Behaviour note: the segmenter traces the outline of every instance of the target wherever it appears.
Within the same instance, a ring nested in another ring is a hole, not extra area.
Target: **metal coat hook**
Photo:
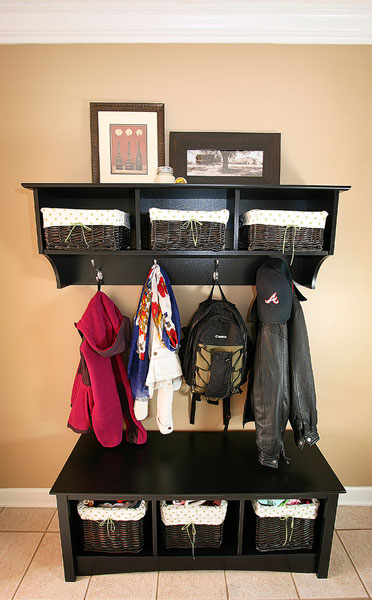
[[[219,260],[217,259],[215,259],[215,269],[213,273],[213,278],[215,282],[218,282],[219,278],[218,268],[219,262]]]
[[[93,267],[94,268],[95,268],[97,272],[96,275],[96,279],[97,283],[98,291],[100,291],[102,282],[103,282],[103,275],[102,270],[97,268],[95,265],[94,259],[91,259],[91,263]]]

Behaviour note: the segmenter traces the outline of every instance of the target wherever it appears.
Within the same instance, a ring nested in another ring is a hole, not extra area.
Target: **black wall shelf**
[[[239,215],[252,208],[315,211],[324,210],[328,212],[324,237],[324,249],[320,252],[296,252],[292,268],[292,275],[296,282],[311,288],[315,287],[316,276],[323,261],[334,252],[339,192],[348,190],[350,186],[235,185],[177,184],[141,184],[23,183],[22,187],[33,190],[39,253],[45,255],[53,267],[58,288],[70,285],[91,285],[95,283],[95,272],[92,268],[90,259],[94,257],[96,266],[103,270],[105,285],[138,285],[143,283],[155,257],[169,275],[173,285],[207,284],[211,281],[215,259],[219,258],[219,272],[221,282],[226,285],[252,285],[255,281],[255,272],[266,256],[284,256],[277,252],[251,252],[238,250]],[[41,207],[62,208],[116,208],[131,213],[132,236],[131,249],[123,251],[50,251],[45,248],[41,211]],[[153,206],[160,208],[211,210],[226,208],[231,212],[226,232],[226,250],[220,252],[204,251],[152,251],[148,243],[150,238],[148,211]],[[286,253],[285,256],[289,263],[291,253]]]

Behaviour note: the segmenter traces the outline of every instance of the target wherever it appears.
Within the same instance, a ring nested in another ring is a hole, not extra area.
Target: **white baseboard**
[[[340,494],[338,504],[341,506],[372,506],[372,486],[366,486],[362,487],[358,486],[353,486],[349,487],[345,487],[347,494]]]
[[[31,507],[52,508],[56,508],[56,497],[49,495],[49,488],[0,488],[0,506],[5,507]]]
[[[52,508],[56,507],[56,500],[55,496],[49,496],[49,488],[0,488],[0,507],[41,507]],[[339,495],[339,505],[344,506],[372,506],[372,486],[366,487],[351,486],[346,488],[347,493]]]

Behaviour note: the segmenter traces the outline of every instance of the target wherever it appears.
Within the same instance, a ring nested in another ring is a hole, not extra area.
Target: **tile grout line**
[[[160,573],[161,572],[157,571],[157,578],[156,591],[155,600],[158,600],[159,585],[159,581]]]
[[[226,588],[226,594],[227,600],[229,600],[229,593],[227,579],[227,574],[225,569],[224,571],[225,582]]]
[[[6,530],[0,529],[0,532],[3,533],[43,533],[48,533],[45,529],[41,529],[39,530],[35,529],[31,530]],[[56,532],[49,532],[52,533],[58,533]]]
[[[56,508],[53,514],[46,527],[45,532],[48,532],[48,529],[57,512],[57,510]]]
[[[363,587],[367,595],[367,598],[370,598],[370,595],[356,566],[347,549],[341,538],[336,531],[336,534],[349,559],[352,564]]]
[[[297,594],[298,599],[301,599],[301,597],[299,593],[299,591],[296,584],[293,572],[290,572],[291,577],[293,582],[294,587]]]
[[[11,600],[13,600],[15,597],[25,577],[28,572],[30,567],[41,544],[46,534],[45,530],[33,554],[32,555],[30,560],[22,576],[21,577],[19,582],[15,590]],[[28,533],[35,533],[33,532],[25,532]],[[23,532],[19,532],[17,533],[21,533]]]
[[[360,530],[372,531],[372,527],[357,527],[353,528],[347,527],[344,528],[340,527],[334,530],[339,531],[362,531]]]
[[[0,532],[13,533],[47,533],[50,525],[58,509],[54,509],[54,511],[51,517],[44,528],[39,529],[17,530],[0,529]],[[0,507],[0,515],[4,508],[10,508],[8,507]],[[22,509],[24,507],[14,507],[16,508],[20,508]]]
[[[83,600],[86,600],[87,596],[91,581],[92,577],[93,576],[89,576],[88,584],[87,585]]]

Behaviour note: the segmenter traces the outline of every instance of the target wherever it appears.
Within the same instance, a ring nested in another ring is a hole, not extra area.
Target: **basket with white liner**
[[[317,499],[307,500],[295,500],[298,504],[289,504],[290,500],[274,501],[281,503],[276,506],[265,505],[261,503],[266,501],[253,500],[252,504],[256,517],[256,548],[260,551],[287,550],[312,549],[314,544],[314,536],[315,524],[320,503]]]
[[[226,500],[214,501],[201,500],[197,501],[189,501],[184,501],[183,504],[164,501],[160,501],[160,510],[165,544],[166,548],[205,548],[218,548],[221,546],[223,537],[223,527],[227,511],[228,502]]]
[[[43,207],[41,211],[43,216],[43,227],[46,249],[65,250],[63,249],[108,250],[120,250],[129,248],[131,229],[129,213],[116,209],[109,210],[54,208]]]
[[[226,226],[229,219],[229,211],[225,209],[217,211],[202,211],[170,210],[166,209],[150,208],[149,211],[151,230],[151,249],[156,250],[183,250],[187,249],[219,251],[225,249],[226,230]]]
[[[252,209],[240,215],[239,240],[239,248],[251,251],[256,250],[298,251],[315,251],[323,249],[325,224],[328,213],[324,211],[296,211]]]
[[[134,506],[127,508],[119,503],[103,503],[103,505],[94,506],[89,506],[88,501],[79,502],[77,508],[78,514],[81,520],[83,532],[83,543],[85,551],[109,553],[137,553],[142,550],[144,541],[143,520],[147,510],[147,502],[143,500],[134,502]]]

